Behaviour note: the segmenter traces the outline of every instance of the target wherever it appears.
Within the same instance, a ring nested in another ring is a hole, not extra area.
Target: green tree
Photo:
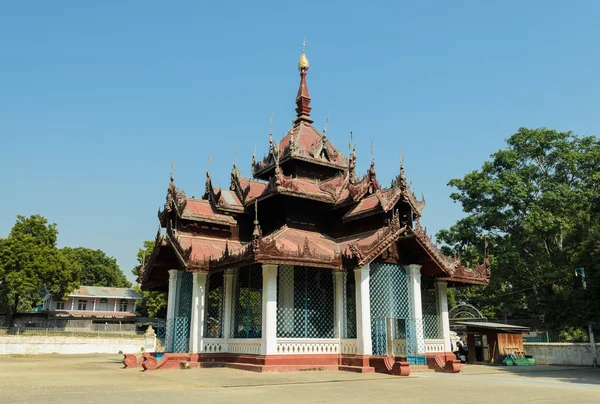
[[[594,232],[598,232],[598,220],[594,218],[600,184],[600,141],[595,137],[578,137],[569,132],[559,132],[545,128],[535,129],[522,128],[507,140],[507,147],[494,153],[491,160],[484,163],[482,168],[466,175],[461,179],[452,179],[449,184],[458,190],[450,196],[455,201],[461,203],[467,215],[448,230],[441,230],[436,237],[444,244],[445,253],[456,255],[460,254],[462,260],[471,265],[482,261],[485,249],[489,248],[491,267],[491,283],[488,287],[470,288],[457,293],[456,300],[465,300],[480,307],[490,317],[534,317],[553,327],[581,326],[597,314],[589,306],[598,307],[597,285],[598,269],[589,253],[597,247]],[[584,266],[590,280],[588,291],[583,291],[574,281],[574,268]]]
[[[82,269],[79,279],[80,285],[92,286],[115,287],[131,287],[131,284],[119,267],[115,258],[107,256],[103,251],[80,247],[74,248],[66,247],[61,250],[64,256],[68,257],[68,259],[79,264]]]
[[[166,318],[167,306],[167,293],[163,292],[146,291],[142,290],[139,284],[133,287],[142,297],[136,306],[137,312],[144,316],[155,318]],[[137,255],[138,264],[132,269],[132,273],[138,278],[143,264],[149,259],[154,248],[154,241],[144,241],[143,248],[139,249]]]
[[[9,326],[13,325],[14,315],[20,310],[30,310],[41,302],[41,292],[44,287],[58,298],[63,298],[78,286],[78,278],[81,268],[78,264],[67,259],[56,246],[58,232],[55,224],[49,224],[45,218],[39,215],[33,215],[29,217],[17,216],[17,220],[8,237],[0,241],[0,306],[8,315]]]

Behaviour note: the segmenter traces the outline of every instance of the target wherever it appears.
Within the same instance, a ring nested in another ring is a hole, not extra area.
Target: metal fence
[[[145,333],[142,331],[106,331],[75,328],[66,329],[54,328],[24,327],[5,327],[0,329],[0,336],[68,336],[96,338],[121,338],[142,337]]]
[[[570,329],[572,330],[560,331],[547,330],[543,331],[533,331],[523,334],[523,342],[554,343],[579,343],[590,342],[589,334],[587,329]],[[600,334],[595,330],[595,343],[600,343]]]

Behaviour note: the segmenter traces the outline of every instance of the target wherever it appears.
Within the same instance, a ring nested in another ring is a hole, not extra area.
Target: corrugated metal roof
[[[489,322],[477,322],[461,321],[457,321],[456,324],[468,326],[468,327],[481,328],[500,330],[521,331],[527,331],[531,328],[527,327],[505,324]]]
[[[142,298],[139,294],[132,289],[128,288],[115,288],[105,287],[85,286],[81,286],[70,294],[70,296],[82,296],[97,297],[114,298],[118,298],[141,299]]]

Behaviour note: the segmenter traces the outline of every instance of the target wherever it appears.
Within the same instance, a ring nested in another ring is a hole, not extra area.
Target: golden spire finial
[[[310,65],[305,53],[306,41],[306,37],[304,37],[302,52],[300,59],[298,63],[298,69],[301,71],[305,71],[309,70]]]

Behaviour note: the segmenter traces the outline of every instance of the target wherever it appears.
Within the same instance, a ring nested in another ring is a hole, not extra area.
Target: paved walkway
[[[370,404],[399,402],[406,403],[503,403],[596,403],[600,402],[600,369],[538,366],[517,368],[476,366],[466,366],[460,375],[433,373],[416,373],[407,378],[376,374],[363,375],[343,372],[254,373],[227,369],[199,369],[144,372],[134,369],[121,369],[120,355],[0,357],[0,404],[22,403],[43,404],[66,403],[70,404],[155,403],[173,404],[194,402],[207,403],[280,403],[284,404],[305,403],[366,403]]]

